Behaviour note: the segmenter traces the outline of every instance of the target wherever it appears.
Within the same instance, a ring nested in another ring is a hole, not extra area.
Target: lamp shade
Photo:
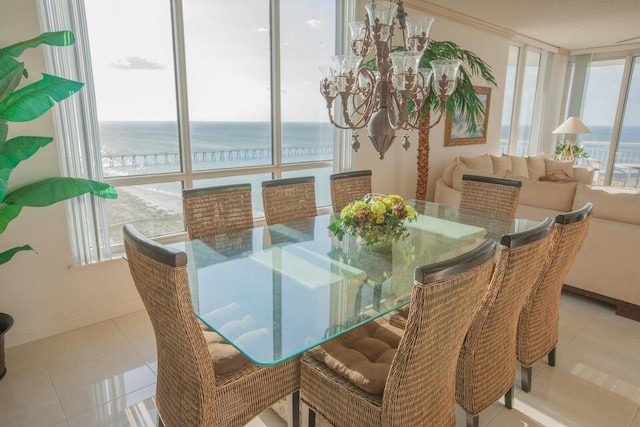
[[[572,134],[591,133],[590,129],[576,117],[570,117],[559,126],[559,127],[555,129],[552,133],[557,134],[563,133],[568,134]]]

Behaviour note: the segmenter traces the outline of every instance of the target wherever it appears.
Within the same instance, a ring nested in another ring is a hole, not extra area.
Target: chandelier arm
[[[362,115],[354,124],[348,110],[348,96],[341,96],[343,110],[342,115],[344,120],[348,127],[344,127],[336,125],[342,129],[359,129],[364,127],[368,118],[368,115]],[[333,119],[330,114],[331,121],[335,126],[335,122]]]

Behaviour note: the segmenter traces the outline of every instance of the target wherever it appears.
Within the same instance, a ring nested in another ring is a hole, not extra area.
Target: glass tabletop
[[[415,268],[454,257],[473,249],[487,239],[498,240],[503,234],[525,230],[537,225],[539,221],[503,218],[492,215],[419,201],[409,201],[419,214],[416,222],[407,223],[409,237],[380,250],[358,245],[353,237],[346,235],[341,242],[326,229],[334,216],[322,215],[304,220],[171,244],[175,248],[187,253],[190,292],[197,317],[231,343],[256,364],[272,366],[408,303],[410,298]]]

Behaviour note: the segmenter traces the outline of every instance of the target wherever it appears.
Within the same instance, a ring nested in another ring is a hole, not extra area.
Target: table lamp
[[[557,153],[557,158],[561,160],[574,160],[576,152],[575,134],[586,133],[591,133],[590,129],[576,117],[570,117],[559,126],[551,133],[558,134],[568,134],[568,136],[563,147],[559,153]]]

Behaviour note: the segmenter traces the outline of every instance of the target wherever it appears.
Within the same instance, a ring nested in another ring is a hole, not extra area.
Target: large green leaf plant
[[[24,63],[16,60],[26,49],[36,47],[43,44],[53,46],[69,46],[75,42],[73,33],[69,31],[43,33],[35,38],[14,44],[0,49],[0,234],[4,232],[11,221],[18,217],[24,206],[43,207],[88,193],[104,198],[113,199],[117,197],[117,192],[111,185],[91,180],[67,177],[54,177],[45,179],[8,191],[8,182],[11,174],[18,164],[34,155],[39,149],[51,143],[54,138],[39,136],[17,136],[7,140],[8,132],[8,122],[25,122],[38,118],[59,102],[71,96],[83,87],[82,83],[43,73],[41,80],[23,86],[17,89],[23,78],[29,78]],[[0,265],[8,262],[17,252],[34,250],[30,245],[26,244],[0,252]]]

